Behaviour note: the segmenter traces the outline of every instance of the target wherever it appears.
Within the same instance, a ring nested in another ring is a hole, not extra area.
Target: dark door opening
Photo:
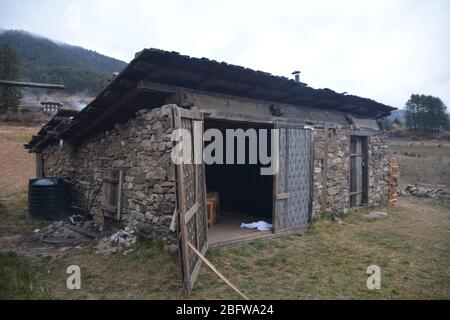
[[[260,129],[266,129],[267,135],[266,145],[267,155],[271,156],[271,125],[217,120],[205,120],[205,131],[209,129],[217,129],[222,133],[223,141],[223,164],[205,164],[207,194],[217,194],[219,201],[219,210],[217,218],[208,228],[208,238],[211,245],[242,239],[261,236],[272,231],[259,231],[255,229],[241,228],[242,223],[247,224],[262,221],[272,225],[273,195],[273,175],[261,175],[261,168],[269,166],[261,163],[258,155],[256,164],[250,164],[250,133],[245,139],[245,147],[239,151],[245,150],[245,164],[238,164],[238,140],[233,136],[227,136],[227,129],[242,129],[245,133],[249,129],[254,129],[256,134],[256,151],[259,156],[261,137],[258,133]],[[234,160],[232,165],[227,160],[227,156],[230,157],[230,139],[234,139]],[[209,143],[205,142],[206,150]]]
[[[368,137],[362,136],[351,136],[350,139],[350,204],[351,207],[367,204],[368,200]]]

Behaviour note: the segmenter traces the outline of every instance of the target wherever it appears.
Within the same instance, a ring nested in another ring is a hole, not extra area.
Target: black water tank
[[[70,214],[69,210],[70,204],[70,184],[63,179],[57,178],[43,178],[41,179],[33,179],[29,181],[28,192],[29,203],[28,210],[29,217],[33,218],[48,219],[56,219],[68,216]]]

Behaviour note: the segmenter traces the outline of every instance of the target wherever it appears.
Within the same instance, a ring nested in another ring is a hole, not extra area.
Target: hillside
[[[404,109],[396,109],[398,110],[394,110],[389,117],[389,120],[394,121],[396,119],[403,123],[405,120],[405,114]]]
[[[102,55],[96,52],[79,47],[57,42],[23,31],[17,31],[10,30],[6,31],[0,31],[0,45],[7,44],[15,48],[18,53],[22,63],[21,74],[21,80],[26,81],[50,83],[60,83],[66,85],[67,91],[71,93],[79,92],[83,91],[94,94],[99,92],[108,82],[113,72],[119,72],[126,66],[125,62]]]

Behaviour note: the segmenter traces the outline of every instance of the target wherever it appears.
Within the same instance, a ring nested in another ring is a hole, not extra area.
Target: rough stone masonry
[[[122,195],[121,220],[154,238],[170,243],[177,243],[176,234],[170,230],[176,202],[175,168],[171,160],[171,153],[173,146],[171,139],[172,129],[172,114],[170,105],[159,108],[139,110],[135,117],[109,131],[100,133],[89,138],[76,147],[65,144],[61,145],[55,144],[47,147],[43,152],[43,167],[45,176],[67,177],[71,180],[74,205],[85,207],[92,180],[95,189],[101,187],[107,169],[122,169],[124,173]],[[333,129],[318,127],[313,129],[314,145],[313,216],[323,211],[338,213],[345,212],[349,209],[349,134],[339,134],[339,129],[351,130],[350,126],[339,125]],[[386,203],[388,196],[389,167],[387,147],[384,135],[379,132],[370,136],[368,145],[369,187],[369,205],[377,205]],[[95,201],[91,211],[95,218],[97,224],[104,224],[100,196]],[[325,166],[327,172],[324,180]]]
[[[94,182],[90,192],[92,197],[93,189],[101,187],[107,169],[122,169],[124,174],[121,215],[122,220],[153,237],[171,243],[176,243],[175,233],[169,230],[175,208],[175,169],[170,157],[173,145],[171,140],[172,128],[172,115],[170,106],[165,106],[160,108],[139,110],[136,116],[122,125],[117,125],[110,131],[100,133],[84,141],[76,148],[69,145],[53,145],[46,148],[43,153],[43,161],[44,175],[71,178],[73,203],[84,209],[93,177]],[[96,221],[99,225],[104,224],[100,197],[97,197],[91,211]]]
[[[350,140],[348,134],[338,134],[339,130],[343,129],[352,130],[346,126],[338,125],[337,128],[314,128],[314,171],[313,194],[313,216],[318,214],[323,211],[337,213],[347,212],[349,207],[350,201],[349,195],[350,189],[349,177],[350,175],[350,163],[349,159],[350,149]],[[388,158],[388,148],[386,142],[386,137],[381,132],[369,137],[368,148],[368,206],[380,205],[386,203],[388,196],[389,165]],[[326,167],[326,182],[324,179]]]

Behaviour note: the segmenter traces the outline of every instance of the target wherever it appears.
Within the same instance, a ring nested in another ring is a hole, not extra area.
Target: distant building
[[[56,113],[64,106],[62,103],[54,102],[41,102],[42,108],[40,109],[44,112],[52,113]]]

